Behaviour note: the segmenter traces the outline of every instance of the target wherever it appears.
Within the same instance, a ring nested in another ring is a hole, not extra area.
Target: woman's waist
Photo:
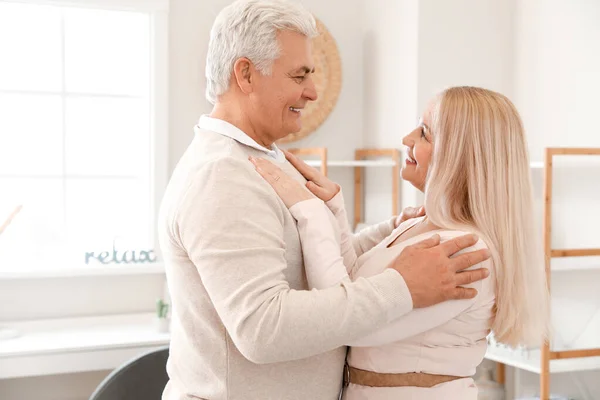
[[[487,347],[487,342],[467,347],[447,347],[437,346],[397,344],[374,347],[351,347],[348,357],[348,365],[355,368],[380,373],[392,373],[396,374],[409,373],[424,373],[465,377],[474,375],[476,368],[483,360]]]

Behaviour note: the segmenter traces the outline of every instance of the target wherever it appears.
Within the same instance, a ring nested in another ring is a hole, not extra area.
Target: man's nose
[[[318,97],[318,96],[314,82],[312,79],[310,79],[306,88],[305,89],[303,94],[305,98],[311,101],[316,101]]]

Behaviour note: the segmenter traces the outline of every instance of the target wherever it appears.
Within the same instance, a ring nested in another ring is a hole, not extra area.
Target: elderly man
[[[301,180],[300,176],[273,142],[300,129],[302,109],[317,97],[312,77],[311,39],[317,34],[313,17],[299,5],[281,0],[240,0],[222,10],[212,28],[206,65],[207,97],[215,105],[210,116],[202,116],[195,130],[195,137],[176,167],[163,200],[159,225],[161,244],[173,306],[172,334],[168,367],[170,380],[163,394],[163,400],[203,399],[220,400],[333,400],[339,397],[347,343],[368,334],[416,307],[424,307],[450,299],[474,297],[474,293],[457,286],[485,278],[485,270],[456,272],[487,259],[488,254],[480,252],[449,259],[450,254],[474,244],[476,239],[468,236],[439,245],[439,236],[406,249],[381,275],[323,290],[308,290],[296,222],[277,195],[255,170],[248,157],[262,157],[277,163],[287,173]],[[358,254],[366,252],[390,233],[395,227],[394,218],[355,235],[354,241]]]

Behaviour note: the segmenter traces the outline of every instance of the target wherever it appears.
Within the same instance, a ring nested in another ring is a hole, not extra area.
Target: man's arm
[[[430,330],[434,328],[442,325],[453,319],[470,308],[477,302],[479,297],[483,295],[489,297],[493,304],[493,283],[488,279],[480,281],[465,286],[477,290],[477,296],[471,299],[455,300],[443,302],[429,307],[415,309],[383,327],[358,340],[347,343],[348,346],[359,347],[368,347],[379,346],[402,340]],[[491,271],[493,267],[491,259],[488,259],[477,265],[470,268],[485,268]],[[481,240],[467,251],[482,249],[487,249],[486,244]]]
[[[283,233],[284,209],[270,186],[255,172],[250,163],[228,158],[215,161],[200,171],[181,204],[176,223],[180,241],[198,270],[203,283],[224,325],[236,346],[245,357],[256,363],[269,363],[303,358],[326,352],[365,335],[412,310],[412,299],[402,277],[396,271],[388,270],[377,276],[319,291],[299,291],[290,289],[284,275],[286,265]]]

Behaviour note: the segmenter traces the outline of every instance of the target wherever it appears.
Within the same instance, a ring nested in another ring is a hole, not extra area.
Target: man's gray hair
[[[273,61],[279,57],[280,50],[277,39],[277,32],[285,30],[297,32],[313,39],[318,34],[314,17],[302,6],[296,2],[285,0],[238,0],[223,9],[217,17],[211,30],[206,63],[206,74],[207,82],[206,97],[212,104],[216,103],[218,97],[228,90],[232,71],[235,61],[240,58],[246,57],[254,64],[261,74],[270,75]]]

